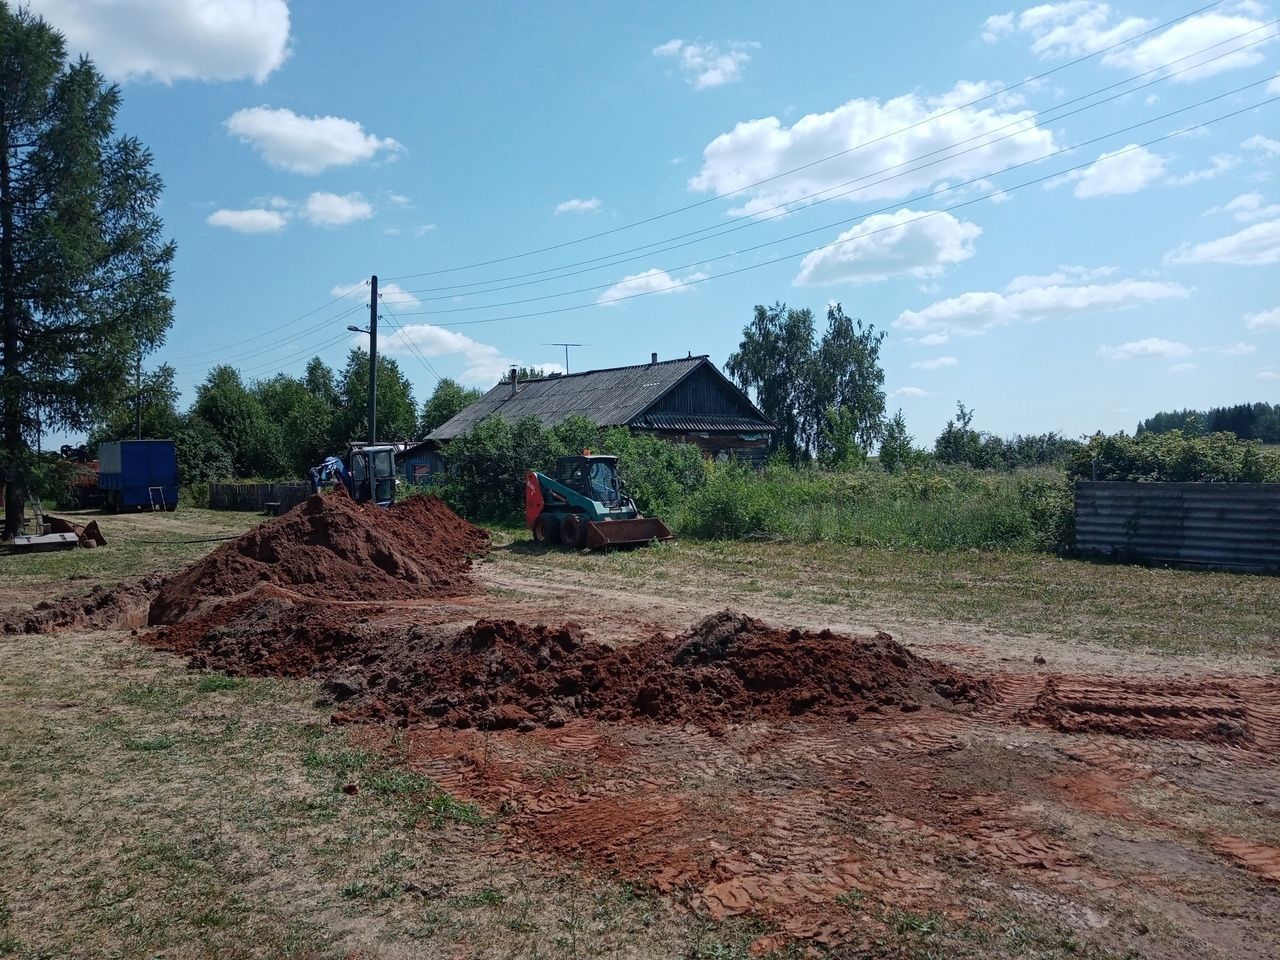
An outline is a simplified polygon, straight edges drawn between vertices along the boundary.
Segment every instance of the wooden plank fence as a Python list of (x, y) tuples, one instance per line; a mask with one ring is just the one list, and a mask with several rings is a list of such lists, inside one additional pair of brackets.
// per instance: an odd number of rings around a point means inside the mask
[(1280, 572), (1280, 483), (1198, 483), (1086, 481), (1077, 483), (1075, 491), (1076, 547), (1079, 551), (1137, 560), (1186, 564), (1226, 570), (1261, 572)]
[(212, 509), (248, 511), (263, 511), (266, 503), (278, 503), (281, 513), (288, 510), (305, 500), (310, 494), (310, 484), (303, 482), (288, 482), (284, 483), (209, 483), (209, 504)]

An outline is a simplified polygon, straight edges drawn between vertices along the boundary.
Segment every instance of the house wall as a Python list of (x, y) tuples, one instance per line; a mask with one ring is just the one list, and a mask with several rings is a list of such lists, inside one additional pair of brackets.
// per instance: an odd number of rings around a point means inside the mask
[(442, 479), (446, 470), (443, 458), (439, 451), (422, 451), (399, 458), (397, 462), (397, 471), (407, 483), (415, 485), (428, 485)]

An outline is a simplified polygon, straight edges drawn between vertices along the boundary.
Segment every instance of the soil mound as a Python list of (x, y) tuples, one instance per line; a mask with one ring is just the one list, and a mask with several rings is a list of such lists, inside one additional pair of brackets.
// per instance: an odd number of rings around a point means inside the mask
[(435, 496), (409, 498), (386, 508), (356, 503), (345, 492), (314, 496), (279, 518), (264, 522), (241, 537), (222, 546), (168, 581), (150, 607), (149, 625), (178, 624), (208, 599), (235, 596), (263, 583), (287, 588), (308, 597), (336, 600), (414, 599), (464, 594), (472, 590), (469, 555), (488, 548), (488, 533), (463, 520)]
[(673, 638), (660, 635), (622, 649), (586, 639), (576, 623), (555, 627), (521, 625), (513, 621), (482, 620), (442, 646), (414, 645), (387, 647), (362, 672), (363, 686), (349, 687), (355, 698), (337, 720), (389, 720), (405, 724), (432, 722), (458, 727), (531, 729), (540, 725), (557, 726), (574, 717), (695, 723), (717, 730), (732, 722), (801, 716), (855, 719), (859, 714), (892, 708), (906, 711), (990, 700), (986, 683), (912, 654), (884, 633), (869, 637), (777, 629), (742, 614), (726, 611), (701, 620), (689, 632)]
[(213, 601), (175, 625), (159, 627), (146, 635), (145, 642), (154, 647), (188, 655), (193, 668), (222, 670), (232, 675), (301, 677), (356, 661), (386, 641), (367, 626), (368, 619), (360, 608), (299, 597), (267, 582), (232, 598)]
[(0, 634), (43, 634), (79, 630), (91, 631), (135, 628), (146, 624), (148, 607), (161, 585), (163, 579), (157, 575), (149, 575), (139, 579), (110, 586), (95, 586), (86, 594), (67, 594), (55, 599), (42, 601), (30, 609), (7, 612), (0, 620)]

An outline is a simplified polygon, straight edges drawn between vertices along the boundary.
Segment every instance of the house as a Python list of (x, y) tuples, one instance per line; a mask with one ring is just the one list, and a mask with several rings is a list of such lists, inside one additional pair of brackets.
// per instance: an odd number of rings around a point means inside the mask
[(436, 441), (428, 439), (408, 445), (396, 454), (396, 470), (408, 484), (423, 486), (433, 483), (445, 470), (445, 465), (440, 452), (440, 446)]
[(511, 421), (535, 415), (547, 428), (576, 413), (603, 427), (625, 427), (638, 434), (655, 435), (669, 440), (694, 444), (709, 457), (738, 459), (758, 465), (766, 460), (774, 424), (704, 355), (660, 362), (655, 353), (648, 364), (555, 375), (522, 382), (504, 381), (431, 433), (425, 442), (440, 445), (466, 433), (488, 416), (497, 415)]

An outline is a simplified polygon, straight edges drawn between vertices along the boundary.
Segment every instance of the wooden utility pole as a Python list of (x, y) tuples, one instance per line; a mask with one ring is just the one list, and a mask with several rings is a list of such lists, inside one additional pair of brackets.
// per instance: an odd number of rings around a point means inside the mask
[(371, 280), (369, 336), (370, 336), (370, 375), (368, 406), (368, 443), (373, 446), (376, 442), (377, 345), (378, 299), (378, 279), (377, 275), (372, 275)]
[(135, 366), (135, 419), (136, 439), (142, 440), (142, 349), (139, 345)]

